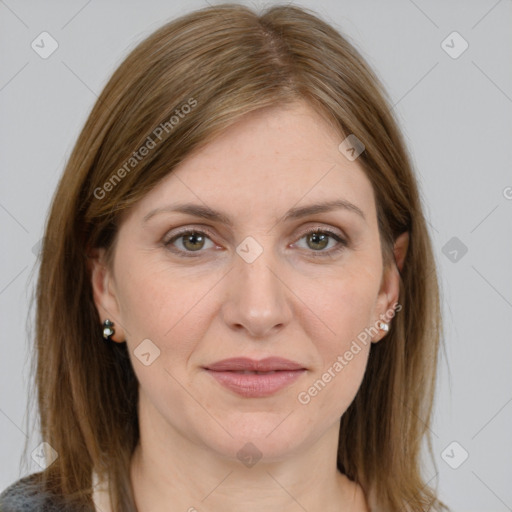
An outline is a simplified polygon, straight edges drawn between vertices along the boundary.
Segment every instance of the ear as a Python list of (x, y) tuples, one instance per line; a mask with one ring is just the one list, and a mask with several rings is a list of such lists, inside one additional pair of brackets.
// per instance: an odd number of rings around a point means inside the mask
[[(395, 264), (390, 264), (384, 270), (376, 306), (377, 318), (375, 319), (374, 326), (379, 320), (390, 325), (395, 314), (395, 309), (399, 311), (400, 307), (395, 306), (399, 303), (400, 280), (400, 273), (403, 267), (409, 243), (409, 232), (404, 232), (396, 238), (393, 249)], [(372, 342), (376, 343), (386, 335), (386, 331), (379, 329)]]
[[(93, 299), (101, 321), (102, 322), (109, 318), (114, 324), (114, 329), (115, 333), (111, 336), (111, 340), (120, 343), (125, 341), (125, 334), (120, 322), (120, 312), (115, 290), (113, 275), (106, 263), (105, 252), (105, 248), (97, 248), (89, 251), (88, 256), (89, 271), (93, 293)], [(98, 326), (98, 332), (101, 332), (101, 326)]]
[(396, 265), (401, 274), (409, 243), (409, 232), (405, 232), (399, 235), (395, 241), (394, 248), (394, 254)]

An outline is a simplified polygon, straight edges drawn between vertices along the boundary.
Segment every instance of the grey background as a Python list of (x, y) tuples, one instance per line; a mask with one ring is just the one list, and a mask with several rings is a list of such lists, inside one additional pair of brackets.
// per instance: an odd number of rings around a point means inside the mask
[[(429, 465), (425, 468), (433, 485), (437, 481), (440, 496), (456, 511), (512, 511), (512, 374), (511, 370), (512, 256), (512, 2), (508, 0), (456, 1), (397, 0), (385, 2), (324, 0), (294, 3), (312, 8), (334, 25), (361, 50), (390, 93), (417, 172), (441, 277), (447, 358), (443, 356), (432, 431), (436, 469)], [(106, 81), (131, 48), (167, 20), (207, 4), (203, 1), (180, 3), (161, 0), (141, 1), (33, 1), (0, 0), (0, 235), (2, 243), (0, 267), (1, 352), (0, 367), (0, 489), (26, 473), (40, 470), (29, 454), (40, 442), (37, 432), (31, 432), (26, 421), (30, 351), (25, 326), (28, 316), (28, 300), (34, 286), (37, 249), (49, 202), (83, 123)], [(42, 31), (48, 31), (60, 46), (48, 59), (42, 59), (30, 46)], [(456, 60), (448, 55), (441, 44), (451, 32), (457, 31), (470, 45)], [(463, 48), (454, 38), (446, 40), (452, 52)], [(449, 466), (461, 462), (465, 449), (470, 455), (456, 470)], [(30, 449), (20, 465), (26, 439)]]

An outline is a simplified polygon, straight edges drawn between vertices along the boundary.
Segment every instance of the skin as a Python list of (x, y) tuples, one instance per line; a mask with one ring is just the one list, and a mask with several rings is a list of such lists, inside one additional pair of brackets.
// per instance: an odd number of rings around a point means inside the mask
[[(368, 511), (363, 489), (336, 470), (336, 456), (340, 418), (354, 399), (364, 374), (371, 343), (360, 344), (361, 350), (306, 406), (297, 400), (299, 392), (307, 390), (347, 350), (360, 332), (376, 323), (398, 301), (399, 276), (409, 241), (406, 232), (395, 243), (395, 264), (383, 269), (373, 189), (357, 160), (350, 161), (337, 149), (343, 138), (306, 103), (296, 104), (250, 113), (197, 153), (193, 153), (124, 216), (118, 234), (112, 268), (105, 266), (103, 249), (95, 250), (92, 277), (95, 302), (101, 319), (110, 318), (115, 324), (114, 342), (127, 342), (140, 387), (139, 412), (141, 439), (131, 464), (132, 483), (139, 511), (299, 511)], [(259, 359), (278, 355), (301, 363), (308, 370), (290, 386), (267, 398), (244, 398), (221, 386), (201, 367), (237, 355)], [(290, 220), (282, 220), (288, 209), (336, 199), (348, 200), (362, 210), (364, 219), (349, 209), (339, 209)], [(177, 212), (162, 212), (143, 220), (153, 209), (184, 202), (210, 207), (227, 215), (234, 225)], [(143, 339), (151, 339), (161, 354), (147, 367), (133, 353)], [(250, 235), (264, 250), (251, 264), (237, 254), (237, 246)], [(170, 247), (195, 256), (181, 256), (164, 245), (184, 227), (209, 230), (204, 239), (175, 238)], [(331, 236), (320, 242), (304, 232), (311, 228), (330, 229), (349, 242), (337, 253), (331, 251), (340, 244)], [(250, 441), (263, 456), (253, 467), (245, 467), (236, 455)], [(387, 334), (381, 329), (370, 341), (375, 344)]]

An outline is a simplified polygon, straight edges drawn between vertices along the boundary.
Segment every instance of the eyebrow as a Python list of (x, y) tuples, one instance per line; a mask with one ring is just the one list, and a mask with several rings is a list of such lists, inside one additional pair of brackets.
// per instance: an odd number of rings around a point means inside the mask
[[(233, 226), (233, 222), (227, 215), (203, 205), (188, 203), (183, 204), (178, 204), (157, 208), (150, 211), (143, 219), (144, 223), (157, 214), (165, 212), (175, 212), (188, 214), (209, 220), (219, 222), (231, 227)], [(366, 221), (366, 217), (360, 208), (347, 200), (339, 199), (335, 200), (318, 203), (300, 207), (291, 208), (284, 216), (283, 221), (302, 218), (311, 215), (342, 209), (356, 214)]]

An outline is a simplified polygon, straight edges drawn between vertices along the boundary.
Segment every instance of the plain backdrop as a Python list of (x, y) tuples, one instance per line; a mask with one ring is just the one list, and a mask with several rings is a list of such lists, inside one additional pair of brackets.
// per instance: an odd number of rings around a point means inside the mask
[[(385, 1), (318, 0), (295, 3), (312, 9), (337, 28), (361, 51), (389, 91), (417, 173), (441, 279), (446, 351), (441, 360), (432, 434), (436, 467), (426, 465), (431, 485), (437, 485), (441, 498), (456, 511), (512, 511), (512, 342), (511, 337), (512, 301), (512, 2), (508, 0), (454, 1), (399, 0)], [(25, 329), (37, 266), (37, 251), (51, 197), (85, 119), (112, 72), (139, 41), (170, 19), (207, 4), (203, 1), (127, 1), (69, 0), (65, 2), (0, 0), (0, 236), (2, 245), (0, 267), (1, 351), (0, 364), (0, 483), (2, 489), (22, 475), (40, 469), (30, 455), (41, 441), (37, 432), (31, 432), (26, 420), (31, 348)], [(48, 52), (54, 39), (59, 46), (47, 59), (40, 56), (42, 36)], [(244, 2), (262, 8), (272, 2)], [(24, 442), (29, 448), (23, 457)]]

